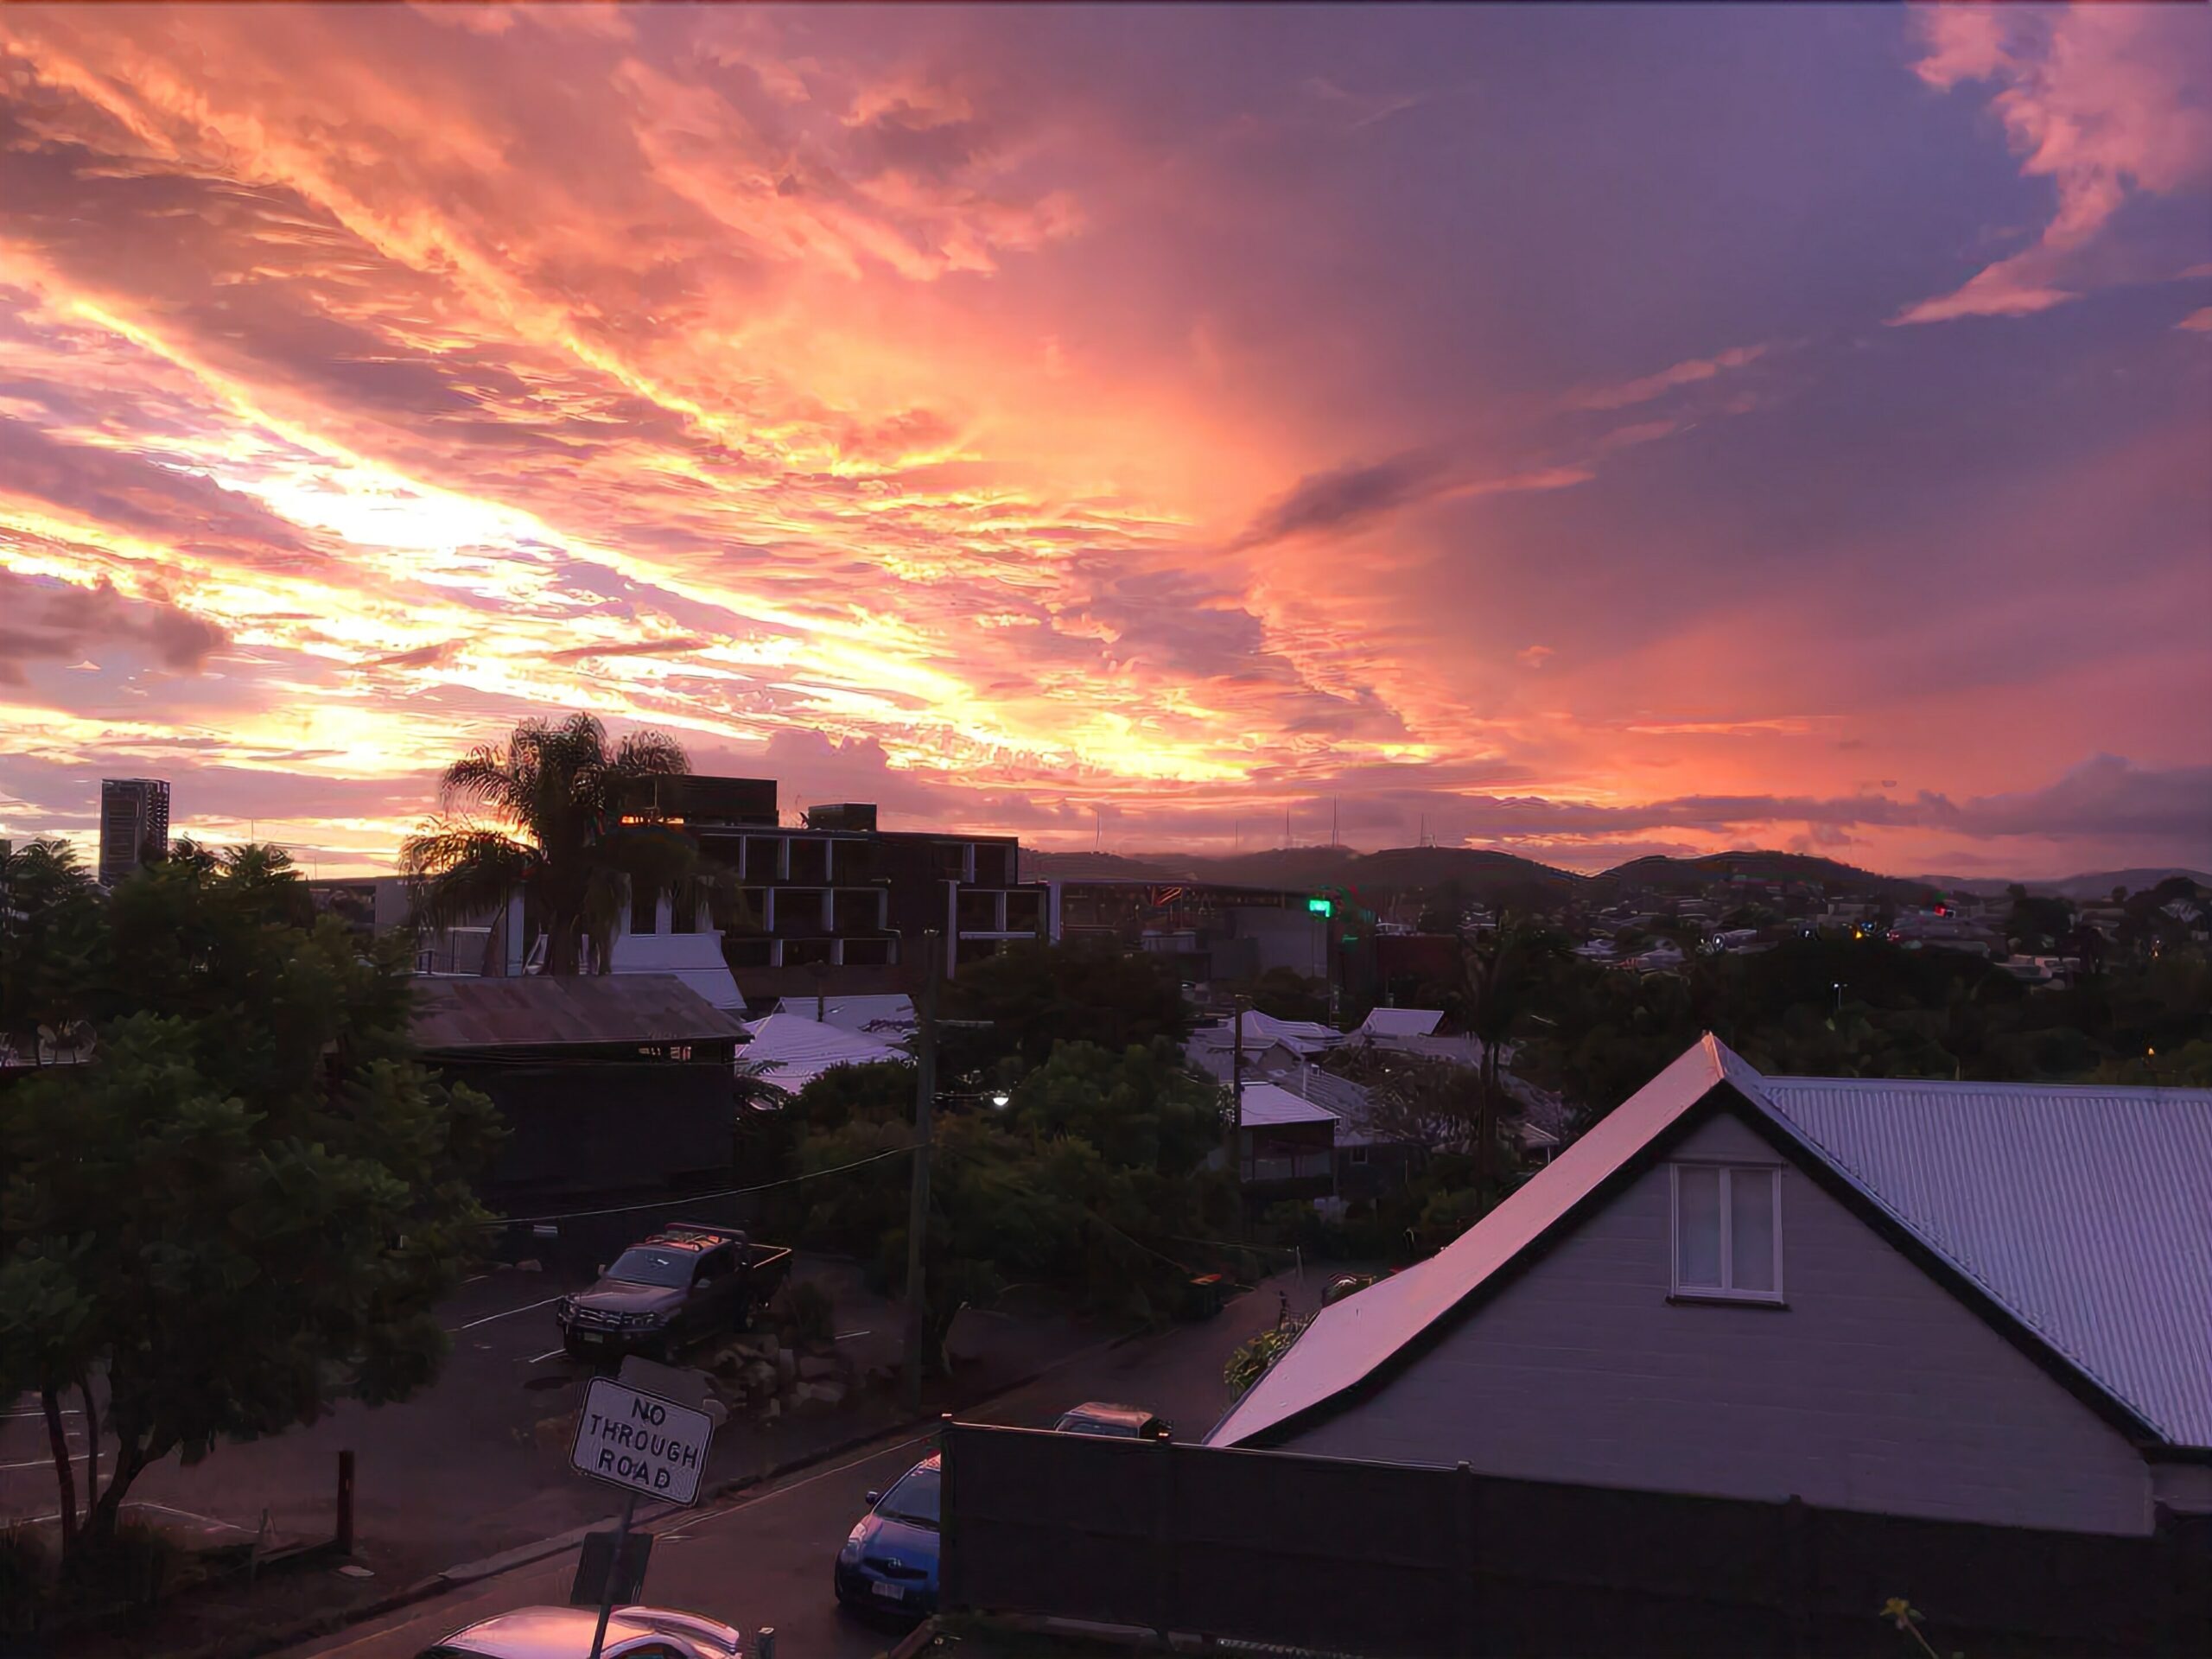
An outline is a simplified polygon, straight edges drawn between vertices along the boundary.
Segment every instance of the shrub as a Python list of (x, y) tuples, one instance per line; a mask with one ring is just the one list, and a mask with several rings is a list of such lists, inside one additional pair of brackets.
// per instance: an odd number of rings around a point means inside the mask
[(787, 1282), (773, 1296), (768, 1308), (771, 1321), (778, 1332), (786, 1333), (794, 1344), (830, 1342), (834, 1337), (834, 1308), (830, 1296), (817, 1283), (811, 1281)]

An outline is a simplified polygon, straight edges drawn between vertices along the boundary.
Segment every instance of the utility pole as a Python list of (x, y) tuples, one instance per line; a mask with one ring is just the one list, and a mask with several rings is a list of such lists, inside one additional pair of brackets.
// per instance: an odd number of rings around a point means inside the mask
[(906, 1406), (911, 1413), (919, 1413), (928, 1325), (925, 1300), (925, 1249), (929, 1214), (931, 1115), (935, 1086), (939, 934), (930, 929), (921, 935), (925, 960), (922, 1001), (917, 1025), (915, 1137), (911, 1188), (906, 1284), (908, 1311), (906, 1361)]
[(1235, 999), (1229, 1142), (1229, 1163), (1235, 1203), (1232, 1224), (1238, 1236), (1243, 1234), (1243, 1198), (1242, 1180), (1242, 1143), (1243, 1039), (1247, 998), (1240, 995)]

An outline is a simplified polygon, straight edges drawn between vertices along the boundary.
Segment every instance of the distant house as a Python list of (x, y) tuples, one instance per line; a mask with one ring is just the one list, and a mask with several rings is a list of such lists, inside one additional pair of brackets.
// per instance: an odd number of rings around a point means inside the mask
[(1396, 1038), (1433, 1035), (1444, 1018), (1440, 1010), (1409, 1008), (1378, 1007), (1371, 1010), (1350, 1035), (1350, 1041), (1365, 1040), (1380, 1042)]
[(1339, 1123), (1335, 1113), (1274, 1083), (1248, 1081), (1242, 1089), (1237, 1138), (1243, 1194), (1248, 1205), (1260, 1206), (1282, 1199), (1326, 1197), (1334, 1192), (1336, 1131)]
[(1209, 1441), (1390, 1463), (1469, 1465), (1494, 1476), (1812, 1504), (1914, 1516), (2109, 1534), (2151, 1534), (2157, 1509), (2212, 1515), (2212, 1090), (1766, 1077), (1708, 1035), (1438, 1256), (1326, 1308), (1215, 1429)]

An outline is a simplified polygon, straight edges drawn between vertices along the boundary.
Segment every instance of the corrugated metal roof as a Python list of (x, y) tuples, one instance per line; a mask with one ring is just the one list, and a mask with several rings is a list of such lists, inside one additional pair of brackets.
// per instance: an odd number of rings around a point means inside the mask
[(1307, 1122), (1333, 1122), (1338, 1115), (1273, 1083), (1247, 1081), (1242, 1090), (1241, 1124), (1244, 1127), (1274, 1127)]
[[(1333, 1046), (1344, 1040), (1344, 1034), (1319, 1022), (1281, 1020), (1252, 1009), (1243, 1015), (1241, 1044), (1247, 1052), (1279, 1042), (1295, 1052), (1309, 1052)], [(1233, 1020), (1193, 1032), (1191, 1040), (1195, 1045), (1228, 1049), (1237, 1046), (1240, 1040)]]
[(1443, 1017), (1440, 1010), (1387, 1008), (1378, 1007), (1370, 1011), (1354, 1034), (1363, 1033), (1370, 1035), (1427, 1036), (1434, 1033)]
[(2212, 1446), (2212, 1091), (1764, 1077), (1709, 1033), (1440, 1255), (1328, 1307), (1217, 1427), (1208, 1443), (1235, 1444), (1351, 1388), (1370, 1374), (1569, 1211), (1602, 1180), (1723, 1080), (2034, 1331), (2059, 1355), (2173, 1443)]
[(2212, 1091), (1768, 1077), (1759, 1084), (1771, 1109), (1854, 1184), (2100, 1385), (2175, 1443), (2212, 1446)]
[(773, 1063), (764, 1080), (794, 1095), (816, 1077), (838, 1065), (909, 1061), (913, 1057), (904, 1048), (798, 1014), (779, 1013), (755, 1022), (752, 1040), (740, 1052), (739, 1059), (747, 1063)]
[[(827, 1023), (846, 1030), (881, 1036), (887, 1034), (878, 1027), (898, 1027), (887, 1033), (892, 1039), (912, 1032), (918, 1021), (912, 1000), (904, 993), (893, 994), (828, 997), (824, 1004), (823, 1017)], [(805, 998), (786, 999), (783, 1011), (811, 1018), (817, 1003)]]
[(621, 974), (552, 976), (417, 978), (416, 1007), (411, 1027), (417, 1044), (429, 1051), (570, 1045), (742, 1039), (745, 1028), (736, 1019), (717, 1009), (672, 975)]

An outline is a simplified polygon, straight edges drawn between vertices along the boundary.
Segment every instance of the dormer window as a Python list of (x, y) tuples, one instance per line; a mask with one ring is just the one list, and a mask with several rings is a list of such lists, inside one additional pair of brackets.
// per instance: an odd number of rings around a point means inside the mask
[(1783, 1295), (1779, 1169), (1773, 1166), (1684, 1162), (1671, 1165), (1674, 1224), (1674, 1294), (1679, 1298), (1780, 1303)]

